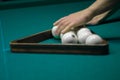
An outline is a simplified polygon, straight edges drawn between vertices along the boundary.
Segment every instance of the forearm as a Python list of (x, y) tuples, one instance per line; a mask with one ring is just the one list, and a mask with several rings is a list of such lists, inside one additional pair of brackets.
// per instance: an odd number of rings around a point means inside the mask
[(115, 5), (118, 5), (116, 4), (120, 2), (120, 0), (96, 0), (92, 5), (88, 7), (88, 11), (89, 9), (92, 13), (93, 11), (93, 16), (95, 16), (107, 11), (112, 9)]

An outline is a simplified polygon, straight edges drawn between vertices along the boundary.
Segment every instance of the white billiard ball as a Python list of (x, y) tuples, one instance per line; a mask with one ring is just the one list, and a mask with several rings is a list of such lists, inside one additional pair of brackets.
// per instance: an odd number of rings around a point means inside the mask
[(85, 42), (88, 36), (92, 35), (92, 33), (90, 32), (85, 31), (85, 32), (79, 34), (78, 37), (78, 42), (81, 44), (85, 44)]
[(100, 44), (104, 41), (103, 40), (100, 36), (96, 34), (93, 34), (89, 36), (86, 40), (86, 44)]
[(91, 32), (90, 29), (86, 28), (80, 28), (77, 32), (77, 36), (80, 34), (84, 32)]
[(59, 39), (60, 39), (60, 35), (59, 35), (55, 33), (58, 27), (56, 26), (55, 25), (52, 29), (52, 34), (54, 38)]
[(76, 34), (72, 31), (70, 31), (62, 35), (61, 42), (62, 40), (62, 44), (71, 43), (75, 43), (75, 45), (78, 41)]
[[(76, 36), (76, 32), (73, 30), (68, 31), (71, 33), (71, 32), (75, 34)], [(60, 35), (60, 38), (62, 38), (64, 34), (62, 32)]]

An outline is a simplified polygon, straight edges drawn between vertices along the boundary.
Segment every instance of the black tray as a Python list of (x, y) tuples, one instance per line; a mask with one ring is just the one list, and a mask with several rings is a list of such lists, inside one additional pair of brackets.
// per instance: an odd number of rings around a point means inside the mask
[(47, 53), (49, 54), (54, 53), (58, 54), (56, 53), (60, 54), (58, 53), (63, 54), (83, 54), (98, 55), (105, 55), (109, 53), (108, 47), (108, 43), (105, 39), (102, 44), (91, 45), (79, 44), (54, 44), (49, 43), (43, 44), (45, 43), (38, 43), (40, 42), (54, 37), (52, 36), (51, 31), (52, 30), (47, 30), (27, 37), (17, 40), (11, 41), (10, 43), (10, 47), (12, 52), (19, 52), (34, 53)]

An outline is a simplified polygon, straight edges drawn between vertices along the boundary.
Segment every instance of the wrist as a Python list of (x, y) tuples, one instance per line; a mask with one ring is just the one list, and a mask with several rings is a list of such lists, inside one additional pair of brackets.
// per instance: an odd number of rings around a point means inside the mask
[(87, 9), (91, 16), (96, 16), (97, 14), (97, 12), (95, 8), (89, 7)]
[(86, 10), (89, 16), (92, 18), (95, 16), (96, 16), (96, 14), (94, 10), (95, 9), (87, 8)]

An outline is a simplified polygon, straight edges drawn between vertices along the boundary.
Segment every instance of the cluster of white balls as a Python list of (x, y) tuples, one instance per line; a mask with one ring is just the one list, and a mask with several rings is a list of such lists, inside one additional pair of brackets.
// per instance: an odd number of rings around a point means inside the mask
[(57, 30), (57, 26), (54, 26), (52, 29), (52, 33), (53, 37), (57, 39), (61, 39), (62, 44), (72, 43), (73, 45), (73, 43), (76, 44), (85, 44), (90, 45), (99, 44), (103, 43), (103, 40), (99, 35), (95, 34), (92, 33), (91, 30), (85, 27), (83, 28), (79, 28), (77, 31), (73, 30), (70, 31), (64, 34), (60, 34), (60, 35), (55, 34), (56, 30)]

